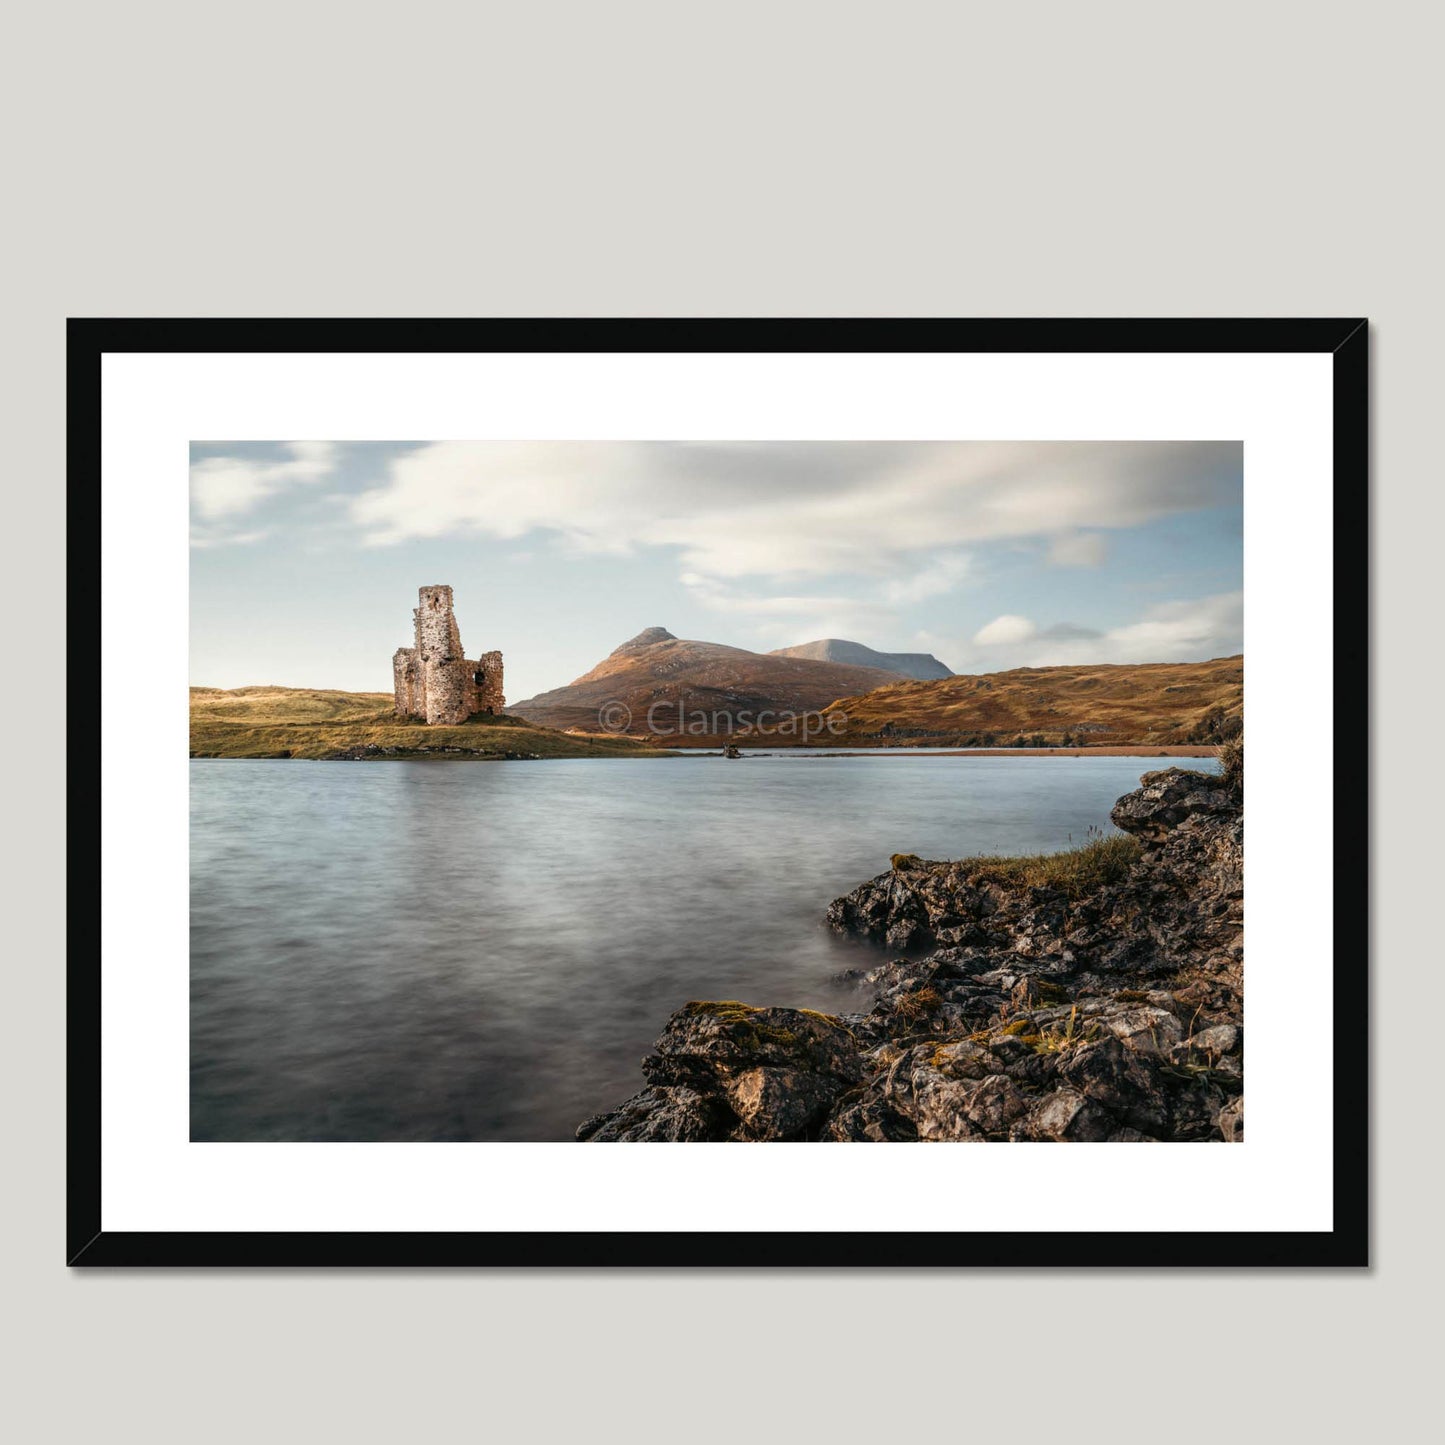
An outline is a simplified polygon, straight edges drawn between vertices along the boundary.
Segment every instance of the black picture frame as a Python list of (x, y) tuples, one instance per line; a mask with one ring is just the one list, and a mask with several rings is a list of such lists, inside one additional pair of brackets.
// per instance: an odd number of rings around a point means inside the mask
[[(119, 1232), (102, 1230), (100, 832), (104, 777), (96, 748), (71, 748), (68, 763), (68, 1097), (67, 1262), (74, 1266), (391, 1266), (1182, 1267), (1362, 1267), (1369, 1263), (1368, 1078), (1368, 792), (1360, 759), (1368, 747), (1369, 703), (1364, 687), (1337, 685), (1333, 699), (1334, 734), (1349, 745), (1334, 756), (1334, 955), (1333, 1228), (1327, 1232), (1048, 1232), (746, 1233)], [(68, 324), (68, 680), (73, 698), (92, 694), (99, 617), (102, 356), (122, 352), (785, 352), (1322, 353), (1331, 356), (1333, 384), (1334, 658), (1337, 677), (1368, 675), (1368, 320), (1364, 319), (204, 319), (71, 319)], [(1337, 1073), (1349, 1058), (1348, 1088)]]

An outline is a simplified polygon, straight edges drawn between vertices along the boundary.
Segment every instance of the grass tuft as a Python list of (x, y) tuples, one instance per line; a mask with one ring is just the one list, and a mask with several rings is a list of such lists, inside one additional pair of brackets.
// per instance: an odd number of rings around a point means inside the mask
[(1091, 1022), (1084, 1026), (1079, 1023), (1077, 1005), (1075, 1005), (1063, 1027), (1042, 1028), (1037, 1034), (1025, 1036), (1025, 1040), (1038, 1054), (1062, 1053), (1092, 1040), (1098, 1035), (1098, 1024)]
[(1093, 829), (1094, 835), (1080, 847), (1060, 852), (1013, 857), (991, 856), (966, 858), (959, 864), (979, 879), (1008, 885), (1056, 889), (1073, 899), (1122, 880), (1142, 853), (1141, 845), (1137, 839), (1122, 833), (1105, 835)]
[(926, 986), (900, 997), (894, 1005), (893, 1011), (896, 1018), (906, 1023), (917, 1022), (929, 1017), (937, 1011), (942, 1004), (942, 999), (935, 989), (930, 986)]
[(1229, 784), (1242, 788), (1243, 784), (1243, 738), (1240, 734), (1220, 744), (1216, 750), (1222, 776)]

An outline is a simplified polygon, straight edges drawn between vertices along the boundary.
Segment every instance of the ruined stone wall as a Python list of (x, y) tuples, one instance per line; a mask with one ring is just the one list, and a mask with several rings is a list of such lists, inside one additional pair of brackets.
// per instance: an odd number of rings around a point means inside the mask
[(425, 707), (421, 670), (418, 663), (416, 648), (398, 648), (394, 656), (393, 662), (394, 676), (394, 712), (397, 717), (425, 717)]
[(452, 587), (438, 585), (419, 588), (419, 605), (414, 611), (415, 646), (398, 649), (393, 658), (395, 714), (420, 718), (431, 724), (458, 724), (477, 712), (501, 712), (504, 701), (502, 690), (502, 658), (500, 652), (488, 652), (479, 661), (465, 659), (453, 607)]
[(459, 632), (453, 609), (453, 589), (449, 586), (428, 586), (419, 589), (419, 604), (414, 613), (417, 650), (423, 662), (463, 660)]
[(478, 662), (469, 664), (476, 687), (475, 711), (489, 714), (503, 712), (505, 701), (503, 690), (503, 669), (502, 652), (493, 650), (484, 654)]
[(453, 608), (451, 586), (430, 586), (419, 589), (419, 607), (415, 610), (416, 648), (421, 667), (425, 694), (423, 715), (429, 724), (452, 724), (464, 722), (469, 715), (468, 676)]
[(472, 704), (474, 693), (464, 658), (431, 661), (425, 664), (425, 721), (430, 724), (458, 724), (466, 721), (473, 711)]

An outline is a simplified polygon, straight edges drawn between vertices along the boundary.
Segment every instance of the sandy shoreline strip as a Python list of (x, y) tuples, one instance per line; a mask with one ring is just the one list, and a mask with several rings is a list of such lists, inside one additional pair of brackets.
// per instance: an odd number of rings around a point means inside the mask
[[(941, 758), (971, 756), (998, 757), (1042, 756), (1051, 757), (1107, 757), (1210, 758), (1217, 754), (1213, 745), (1158, 746), (1154, 745), (1122, 745), (1093, 748), (986, 748), (925, 750), (904, 747), (840, 748), (822, 748), (815, 744), (803, 745), (753, 744), (738, 738), (739, 748), (757, 755), (784, 756), (791, 752), (807, 750), (808, 756), (851, 758), (892, 755)], [(697, 753), (721, 751), (710, 746), (700, 745), (693, 749), (667, 748), (684, 756), (690, 751)]]
[[(1144, 745), (1121, 745), (1111, 747), (1089, 748), (1026, 748), (962, 749), (929, 754), (935, 756), (1028, 756), (1098, 757), (1113, 756), (1144, 757), (1175, 757), (1196, 758), (1216, 756), (1216, 749), (1212, 746), (1183, 746), (1163, 747)], [(891, 748), (860, 750), (859, 755), (890, 752)]]

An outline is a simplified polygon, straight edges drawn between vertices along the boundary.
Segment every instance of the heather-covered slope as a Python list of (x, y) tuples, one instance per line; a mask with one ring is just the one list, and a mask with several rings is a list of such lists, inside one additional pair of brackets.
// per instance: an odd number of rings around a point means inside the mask
[(936, 681), (896, 683), (834, 700), (833, 711), (847, 715), (847, 726), (825, 740), (832, 744), (854, 746), (899, 741), (985, 747), (1008, 746), (1021, 737), (1038, 745), (1073, 745), (1214, 743), (1235, 735), (1241, 726), (1243, 695), (1243, 657), (1236, 656), (1197, 663), (1081, 665), (1018, 669), (988, 675), (959, 675)]

